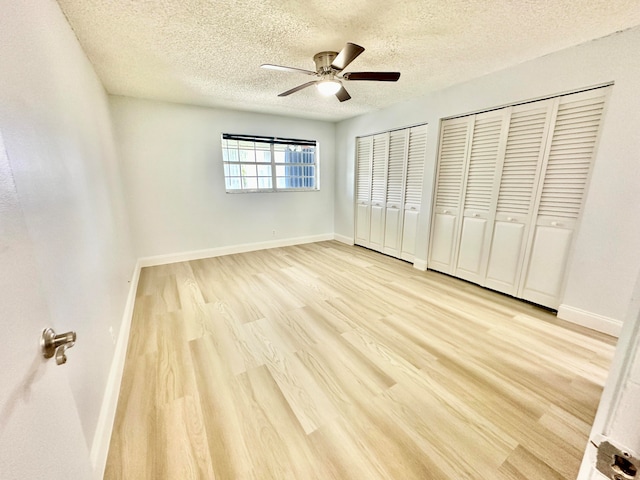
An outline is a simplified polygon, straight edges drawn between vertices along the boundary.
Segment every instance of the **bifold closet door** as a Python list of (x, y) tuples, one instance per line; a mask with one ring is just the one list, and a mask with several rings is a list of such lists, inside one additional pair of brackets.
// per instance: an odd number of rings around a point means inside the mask
[(415, 244), (422, 200), (423, 180), (424, 167), (426, 152), (427, 130), (427, 125), (409, 128), (409, 134), (407, 158), (406, 177), (404, 196), (403, 212), (404, 216), (402, 225), (400, 258), (413, 262), (415, 259)]
[(554, 308), (559, 306), (563, 286), (565, 270), (570, 253), (574, 235), (584, 198), (599, 134), (606, 97), (611, 88), (604, 88), (560, 97), (553, 125), (553, 132), (543, 168), (543, 178), (536, 200), (536, 213), (524, 279), (521, 283), (519, 297)]
[(512, 107), (501, 175), (495, 217), (492, 227), (493, 232), (488, 264), (485, 280), (485, 286), (511, 295), (517, 294), (535, 201), (552, 114), (555, 110), (557, 100), (551, 99)]
[(385, 227), (383, 253), (399, 258), (401, 242), (403, 218), (402, 214), (404, 190), (405, 186), (405, 176), (408, 141), (408, 129), (393, 131), (389, 132), (389, 143), (387, 173), (386, 198)]
[(461, 204), (467, 155), (474, 117), (470, 116), (462, 118), (444, 120), (441, 125), (439, 158), (436, 179), (435, 193), (428, 262), (429, 268), (448, 274), (453, 273), (454, 261), (454, 255), (457, 249), (459, 216), (462, 208)]
[(387, 162), (388, 155), (389, 139), (388, 133), (385, 133), (373, 136), (372, 176), (371, 187), (371, 206), (369, 247), (375, 250), (383, 252), (386, 206)]
[(373, 146), (373, 141), (372, 137), (357, 137), (356, 154), (356, 182), (355, 243), (367, 247), (369, 246), (371, 207), (371, 173)]
[(463, 188), (462, 213), (460, 220), (460, 238), (454, 273), (458, 277), (483, 285), (489, 254), (493, 223), (498, 192), (500, 174), (505, 148), (511, 109), (507, 108), (475, 115)]

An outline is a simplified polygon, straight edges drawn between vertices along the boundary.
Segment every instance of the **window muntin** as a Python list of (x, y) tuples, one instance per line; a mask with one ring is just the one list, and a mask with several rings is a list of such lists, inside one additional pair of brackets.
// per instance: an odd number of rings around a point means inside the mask
[(264, 192), (285, 191), (318, 190), (317, 141), (230, 134), (222, 134), (222, 149), (226, 192)]

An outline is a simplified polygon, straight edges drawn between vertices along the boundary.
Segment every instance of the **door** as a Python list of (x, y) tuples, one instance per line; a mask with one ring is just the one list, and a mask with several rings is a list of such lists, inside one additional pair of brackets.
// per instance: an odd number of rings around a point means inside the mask
[(597, 143), (608, 88), (604, 88), (565, 96), (559, 99), (548, 155), (543, 166), (542, 183), (536, 199), (535, 226), (530, 239), (528, 261), (519, 294), (523, 298), (556, 309), (560, 304), (566, 267), (569, 257), (591, 170), (591, 166)]
[(371, 189), (371, 205), (370, 226), (369, 247), (375, 250), (382, 252), (383, 251), (386, 205), (387, 164), (389, 141), (389, 137), (388, 133), (373, 136), (372, 174)]
[(39, 350), (39, 336), (45, 327), (71, 327), (51, 325), (46, 301), (39, 279), (37, 266), (13, 179), (11, 164), (5, 149), (0, 131), (0, 272), (0, 323), (3, 329), (5, 341), (0, 352), (0, 385), (0, 477), (9, 479), (16, 478), (83, 479), (92, 477), (88, 450), (64, 365), (58, 367), (53, 360), (45, 360)]
[(362, 246), (369, 247), (371, 208), (370, 207), (371, 193), (371, 159), (373, 147), (372, 142), (372, 137), (361, 137), (357, 139), (356, 163), (356, 202), (355, 243)]
[(505, 147), (511, 109), (508, 108), (481, 114), (475, 116), (469, 158), (465, 176), (460, 242), (456, 264), (455, 276), (483, 285), (485, 277), (492, 233), (491, 227), (495, 214), (495, 207)]
[(438, 168), (436, 176), (435, 198), (429, 247), (429, 255), (428, 264), (431, 269), (450, 274), (453, 270), (453, 264), (458, 242), (458, 226), (461, 209), (463, 186), (470, 136), (473, 126), (474, 116), (462, 118), (446, 120), (442, 122)]
[(493, 232), (487, 271), (485, 281), (485, 286), (513, 296), (517, 293), (533, 211), (545, 150), (546, 141), (552, 118), (552, 114), (557, 106), (557, 100), (551, 99), (513, 107), (512, 109), (500, 182), (495, 219), (491, 227)]
[(422, 200), (423, 180), (423, 175), (426, 152), (427, 130), (427, 125), (420, 126), (409, 128), (409, 136), (407, 158), (406, 181), (403, 209), (403, 213), (401, 259), (413, 262), (415, 259), (415, 248), (417, 229), (420, 216), (420, 212)]
[(386, 203), (384, 245), (383, 253), (399, 258), (402, 239), (403, 214), (403, 201), (405, 186), (405, 180), (406, 162), (408, 146), (408, 129), (389, 132), (389, 150), (387, 172)]

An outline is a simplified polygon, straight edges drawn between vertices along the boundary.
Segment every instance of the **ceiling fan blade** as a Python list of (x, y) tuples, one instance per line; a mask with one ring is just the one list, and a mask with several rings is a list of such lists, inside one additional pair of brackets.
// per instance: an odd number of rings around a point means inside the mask
[(344, 79), (351, 81), (385, 81), (394, 82), (398, 80), (400, 76), (400, 72), (348, 72), (343, 75)]
[(340, 102), (343, 102), (348, 100), (352, 98), (351, 97), (344, 87), (343, 85), (340, 90), (336, 93), (336, 96)]
[(270, 64), (261, 64), (261, 68), (267, 69), (287, 72), (292, 73), (300, 73), (315, 76), (318, 74), (312, 71), (301, 69), (290, 67), (276, 65)]
[(317, 83), (316, 81), (311, 81), (293, 88), (289, 90), (279, 94), (278, 96), (281, 97), (287, 96), (298, 91)]
[(365, 50), (364, 48), (356, 44), (351, 43), (347, 43), (345, 46), (332, 62), (331, 67), (338, 70), (343, 70)]

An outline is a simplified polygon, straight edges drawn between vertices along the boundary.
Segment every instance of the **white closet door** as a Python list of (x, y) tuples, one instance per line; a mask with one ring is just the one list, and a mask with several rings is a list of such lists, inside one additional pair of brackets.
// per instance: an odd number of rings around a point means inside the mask
[(489, 261), (484, 286), (512, 295), (516, 294), (524, 260), (525, 251), (540, 174), (552, 113), (557, 101), (551, 99), (513, 107), (512, 109), (498, 196)]
[(429, 257), (428, 262), (429, 268), (446, 273), (451, 273), (453, 269), (453, 257), (458, 237), (457, 232), (458, 220), (461, 208), (462, 191), (469, 140), (469, 134), (472, 130), (473, 116), (446, 120), (442, 122), (440, 138), (440, 147), (435, 192), (435, 202), (431, 227), (431, 236), (429, 244)]
[(356, 154), (356, 215), (355, 243), (367, 247), (369, 246), (370, 225), (371, 211), (371, 160), (373, 149), (373, 137), (357, 137)]
[(609, 88), (605, 88), (566, 96), (560, 98), (547, 160), (543, 166), (544, 174), (541, 188), (537, 197), (537, 206), (535, 228), (530, 245), (529, 259), (520, 293), (522, 298), (553, 308), (559, 307), (564, 280), (564, 274), (573, 241), (577, 221), (581, 210), (597, 142), (605, 101)]
[(405, 184), (405, 176), (409, 129), (407, 129), (389, 132), (389, 151), (387, 171), (386, 204), (384, 245), (383, 250), (384, 253), (396, 257), (400, 257), (400, 249), (402, 238), (402, 228), (403, 218), (402, 213)]
[(372, 178), (371, 187), (371, 207), (370, 226), (369, 247), (378, 251), (383, 251), (386, 205), (386, 180), (389, 139), (388, 133), (373, 136)]
[(455, 272), (456, 276), (483, 285), (488, 260), (492, 231), (490, 227), (493, 222), (499, 184), (499, 179), (511, 108), (506, 108), (476, 115), (473, 129), (464, 187), (463, 203), (464, 207), (461, 217), (461, 232)]
[(414, 261), (415, 257), (415, 243), (422, 199), (423, 181), (423, 175), (426, 152), (427, 129), (427, 125), (423, 125), (409, 129), (409, 139), (408, 143), (406, 183), (403, 208), (404, 216), (402, 230), (401, 258), (408, 261)]

